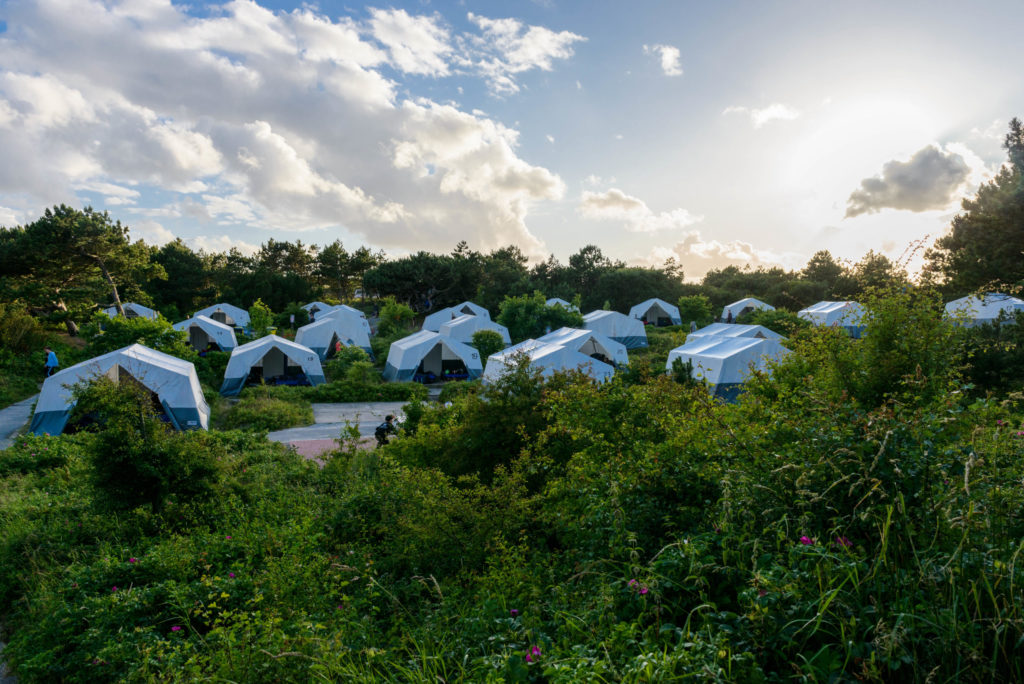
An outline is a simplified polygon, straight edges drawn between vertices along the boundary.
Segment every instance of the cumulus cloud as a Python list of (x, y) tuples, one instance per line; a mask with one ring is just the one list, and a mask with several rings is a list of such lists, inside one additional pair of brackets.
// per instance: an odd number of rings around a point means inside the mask
[(457, 73), (480, 76), (497, 92), (516, 92), (520, 73), (548, 69), (572, 55), (572, 44), (585, 39), (575, 33), (474, 16), (475, 33), (454, 35), (439, 16), (370, 8), (366, 21), (327, 18), (309, 6), (290, 12), (272, 11), (251, 0), (233, 0), (192, 17), (185, 6), (162, 0), (36, 0), (5, 5), (3, 12), (8, 29), (0, 43), (0, 145), (6, 161), (0, 168), (0, 205), (44, 207), (84, 191), (104, 196), (106, 205), (168, 223), (197, 219), (259, 243), (273, 231), (343, 228), (382, 248), (431, 249), (466, 238), (478, 249), (514, 243), (537, 255), (544, 251), (525, 222), (533, 204), (561, 197), (565, 187), (557, 175), (518, 156), (518, 133), (481, 113), (416, 97), (404, 75), (440, 77)]
[(651, 232), (684, 228), (704, 220), (702, 216), (695, 216), (685, 209), (679, 208), (664, 212), (653, 212), (643, 200), (629, 195), (618, 189), (613, 188), (603, 193), (583, 191), (580, 204), (577, 209), (582, 216), (596, 220), (621, 222), (628, 231), (635, 232)]
[(794, 120), (801, 115), (799, 110), (781, 103), (774, 103), (762, 108), (750, 108), (743, 106), (731, 106), (724, 108), (722, 115), (738, 114), (747, 115), (755, 129), (759, 129), (769, 122), (776, 120)]
[(693, 230), (686, 233), (681, 241), (670, 247), (655, 247), (642, 263), (653, 266), (660, 265), (672, 257), (682, 268), (688, 280), (697, 280), (710, 270), (733, 266), (744, 267), (773, 266), (794, 261), (794, 255), (780, 254), (767, 250), (759, 249), (749, 242), (734, 240), (724, 242), (714, 239), (705, 239), (699, 231)]
[(568, 31), (556, 32), (541, 26), (528, 26), (513, 18), (491, 19), (469, 12), (468, 19), (480, 28), (484, 35), (468, 38), (467, 43), (480, 53), (468, 59), (470, 63), (488, 78), (492, 90), (500, 94), (517, 93), (520, 87), (514, 78), (516, 74), (535, 69), (551, 71), (555, 59), (567, 59), (575, 54), (572, 45), (577, 42), (586, 41), (584, 37)]
[(679, 48), (667, 45), (658, 44), (656, 45), (644, 45), (643, 48), (645, 54), (658, 57), (663, 73), (668, 76), (681, 76), (683, 72), (680, 62), (680, 52)]
[(930, 145), (916, 152), (908, 161), (892, 160), (884, 164), (881, 174), (861, 181), (860, 187), (852, 192), (847, 202), (846, 218), (851, 218), (867, 213), (876, 213), (886, 208), (919, 212), (945, 209), (958, 198), (959, 193), (971, 176), (971, 168), (961, 154), (935, 145)]
[(212, 236), (203, 235), (188, 239), (185, 241), (190, 247), (197, 250), (201, 250), (211, 253), (226, 252), (232, 249), (236, 249), (243, 254), (249, 256), (259, 251), (259, 246), (245, 241), (235, 239), (225, 234)]
[(156, 221), (150, 220), (144, 220), (132, 223), (130, 227), (130, 235), (133, 240), (143, 239), (147, 244), (159, 246), (163, 245), (174, 240), (175, 236), (172, 232)]

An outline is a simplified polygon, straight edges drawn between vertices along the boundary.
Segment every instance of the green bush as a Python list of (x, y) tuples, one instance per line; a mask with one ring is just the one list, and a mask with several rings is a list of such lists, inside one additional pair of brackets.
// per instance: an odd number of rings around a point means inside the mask
[(159, 420), (150, 392), (134, 381), (112, 382), (104, 377), (75, 390), (76, 405), (71, 418), (88, 415), (97, 437), (88, 444), (87, 455), (91, 468), (91, 480), (104, 504), (111, 508), (128, 510), (145, 504), (158, 513), (170, 497), (180, 500), (203, 499), (212, 494), (219, 476), (218, 454), (210, 448), (205, 432), (199, 431), (179, 435), (166, 423)]
[(335, 355), (335, 356), (322, 364), (327, 381), (333, 381), (345, 378), (350, 367), (357, 362), (368, 361), (369, 357), (363, 349), (358, 347), (342, 347)]
[(471, 345), (480, 353), (480, 358), (485, 365), (487, 360), (491, 355), (500, 351), (505, 348), (505, 344), (501, 334), (496, 331), (484, 329), (473, 333)]
[(532, 295), (525, 295), (514, 297), (505, 297), (501, 304), (497, 322), (508, 328), (513, 344), (528, 338), (535, 338), (562, 327), (572, 327), (581, 328), (583, 324), (582, 316), (578, 311), (568, 310), (561, 306), (547, 307), (545, 295), (536, 290)]
[[(411, 308), (404, 304), (397, 303), (394, 297), (390, 296), (384, 299), (379, 314), (378, 335), (387, 338), (397, 336), (402, 337), (410, 330), (415, 314)], [(374, 348), (375, 356), (379, 355)]]
[(183, 331), (176, 331), (169, 322), (162, 318), (154, 320), (142, 317), (128, 318), (121, 316), (110, 317), (101, 312), (94, 315), (90, 322), (82, 328), (82, 337), (87, 340), (85, 353), (91, 358), (137, 343), (194, 363), (199, 357), (188, 342), (188, 335)]
[(239, 400), (222, 419), (224, 427), (228, 429), (242, 429), (260, 431), (273, 431), (313, 424), (314, 420), (313, 412), (309, 401), (297, 396), (288, 397), (272, 396), (270, 387), (253, 386), (244, 389)]
[(688, 329), (690, 322), (695, 322), (698, 328), (706, 326), (714, 322), (715, 318), (715, 311), (710, 299), (704, 295), (690, 295), (680, 297), (677, 303), (680, 313), (681, 324)]

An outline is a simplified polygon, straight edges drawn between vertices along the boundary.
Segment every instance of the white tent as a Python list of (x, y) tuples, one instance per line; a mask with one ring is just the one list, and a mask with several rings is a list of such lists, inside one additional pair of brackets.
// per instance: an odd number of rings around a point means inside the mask
[[(130, 319), (138, 317), (156, 320), (158, 316), (157, 312), (150, 308), (134, 302), (123, 302), (122, 305), (126, 318)], [(115, 305), (104, 310), (107, 315), (112, 318), (116, 317), (119, 313)]]
[(859, 338), (863, 332), (865, 312), (863, 305), (853, 301), (821, 301), (798, 312), (798, 316), (816, 326), (844, 328), (853, 338)]
[(596, 310), (583, 316), (584, 328), (598, 332), (626, 346), (627, 349), (647, 347), (647, 337), (642, 321), (614, 311)]
[(441, 380), (445, 378), (464, 379), (474, 379), (480, 376), (483, 370), (479, 354), (475, 349), (457, 340), (443, 336), (436, 332), (424, 330), (401, 339), (391, 345), (383, 375), (384, 379), (391, 381), (426, 381)]
[(949, 302), (945, 307), (946, 317), (952, 317), (959, 323), (969, 327), (995, 323), (1001, 315), (1008, 320), (1013, 321), (1018, 311), (1024, 311), (1024, 301), (1013, 296), (997, 293), (987, 293), (979, 296), (968, 296)]
[(74, 402), (73, 387), (84, 382), (91, 382), (104, 375), (117, 382), (131, 377), (156, 395), (172, 425), (178, 429), (208, 429), (210, 410), (204, 399), (198, 378), (193, 364), (161, 352), (136, 344), (129, 346), (80, 363), (58, 372), (46, 379), (38, 399), (30, 430), (38, 435), (46, 434), (57, 435), (63, 431)]
[(295, 339), (296, 343), (307, 347), (316, 352), (321, 360), (325, 360), (331, 351), (339, 343), (344, 346), (361, 348), (371, 354), (369, 322), (365, 319), (343, 310), (334, 310), (314, 322), (298, 328)]
[(763, 326), (757, 325), (748, 325), (721, 323), (713, 323), (696, 331), (689, 333), (687, 339), (705, 336), (757, 338), (782, 340), (783, 336)]
[(655, 326), (682, 325), (679, 308), (659, 298), (652, 298), (632, 307), (630, 311), (629, 316)]
[(274, 378), (288, 377), (288, 367), (300, 367), (310, 385), (321, 385), (325, 380), (319, 357), (309, 348), (275, 335), (269, 335), (238, 347), (233, 351), (228, 363), (220, 393), (225, 396), (237, 395), (243, 388), (250, 376), (252, 369), (259, 368), (265, 381)]
[(754, 298), (748, 297), (729, 304), (722, 309), (721, 321), (726, 322), (733, 322), (739, 317), (744, 314), (754, 310), (775, 310), (775, 307)]
[(573, 304), (563, 299), (559, 298), (550, 298), (546, 300), (546, 304), (548, 307), (561, 306), (567, 310), (579, 312), (579, 308)]
[(300, 307), (308, 312), (311, 321), (317, 320), (317, 316), (336, 308), (333, 306), (320, 301), (315, 301), (304, 305), (305, 306)]
[(425, 317), (422, 330), (437, 332), (440, 330), (441, 325), (464, 315), (478, 315), (490, 321), (490, 314), (486, 309), (470, 301), (466, 301), (454, 306), (439, 310)]
[(527, 357), (531, 367), (541, 369), (541, 377), (549, 377), (557, 372), (580, 371), (599, 382), (605, 382), (614, 375), (614, 368), (610, 365), (572, 349), (555, 344), (546, 343), (539, 340), (528, 339), (493, 355), (488, 358), (483, 378), (484, 382), (494, 382), (507, 372), (515, 368), (520, 358)]
[(744, 337), (733, 337), (702, 336), (690, 339), (683, 345), (670, 351), (666, 364), (666, 370), (671, 371), (674, 360), (678, 358), (684, 363), (688, 361), (692, 364), (692, 377), (706, 381), (713, 394), (727, 401), (734, 401), (753, 370), (768, 371), (768, 362), (782, 358), (788, 352), (778, 340)]
[(320, 312), (320, 317), (329, 316), (339, 314), (348, 314), (366, 319), (366, 314), (360, 310), (345, 304), (340, 304), (325, 311)]
[(229, 352), (238, 346), (234, 331), (231, 327), (204, 315), (197, 315), (192, 318), (172, 325), (175, 330), (188, 332), (190, 345), (198, 351), (206, 350), (211, 343), (216, 344), (222, 351)]
[(564, 327), (538, 338), (539, 342), (561, 346), (586, 355), (613, 366), (627, 365), (629, 361), (626, 346), (596, 331)]
[(466, 343), (471, 342), (473, 334), (479, 330), (492, 330), (501, 335), (502, 339), (506, 345), (511, 343), (509, 332), (506, 327), (481, 316), (467, 314), (454, 319), (441, 325), (439, 331), (441, 335)]
[(248, 311), (239, 307), (226, 303), (219, 303), (204, 308), (196, 312), (194, 316), (205, 316), (219, 322), (232, 327), (248, 328), (250, 323), (250, 317)]

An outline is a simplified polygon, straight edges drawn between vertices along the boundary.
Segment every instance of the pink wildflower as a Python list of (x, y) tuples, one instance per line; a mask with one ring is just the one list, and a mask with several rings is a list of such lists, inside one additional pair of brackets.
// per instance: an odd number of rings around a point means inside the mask
[(229, 578), (235, 578), (235, 573), (231, 572), (229, 572)]
[(802, 545), (811, 545), (813, 544), (813, 540), (807, 536), (801, 536), (800, 540), (799, 540)]
[(118, 587), (115, 585), (111, 587), (111, 592), (116, 592), (118, 591)]
[(513, 617), (517, 617), (519, 614), (519, 610), (514, 608), (510, 610), (510, 615)]
[(647, 594), (649, 590), (646, 586), (641, 586), (639, 592), (642, 596), (643, 595)]
[(181, 627), (176, 625), (174, 626), (172, 626), (171, 629), (172, 632), (176, 632), (181, 630)]
[(836, 544), (839, 546), (848, 548), (853, 546), (853, 544), (846, 536), (840, 536), (836, 538)]
[(538, 646), (533, 646), (531, 650), (532, 655), (536, 656), (540, 656), (541, 655), (541, 651)]
[(137, 559), (133, 557), (130, 557), (127, 562), (131, 564), (133, 564), (137, 562)]
[(525, 661), (529, 663), (534, 662), (529, 654), (525, 656)]

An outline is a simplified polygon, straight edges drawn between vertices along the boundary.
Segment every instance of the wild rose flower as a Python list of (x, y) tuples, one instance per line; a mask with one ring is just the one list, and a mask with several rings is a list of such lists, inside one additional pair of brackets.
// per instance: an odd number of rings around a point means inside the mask
[(137, 559), (133, 557), (130, 557), (127, 562), (131, 564), (133, 564), (137, 562)]
[(181, 627), (176, 625), (171, 627), (171, 631), (173, 632), (177, 632), (181, 630)]
[(799, 541), (803, 545), (811, 545), (813, 544), (813, 540), (807, 536), (801, 536)]
[(235, 578), (235, 573), (231, 572), (229, 572), (229, 578)]
[(528, 663), (534, 662), (529, 654), (527, 656), (526, 654), (525, 661)]
[(111, 592), (117, 592), (119, 588), (115, 585), (111, 587)]
[(540, 656), (541, 655), (541, 651), (538, 646), (533, 646), (531, 650), (532, 655), (536, 656)]
[(639, 592), (642, 596), (643, 595), (647, 594), (649, 590), (646, 586), (641, 586)]
[(514, 608), (510, 610), (510, 615), (513, 617), (517, 617), (519, 614), (519, 610)]

